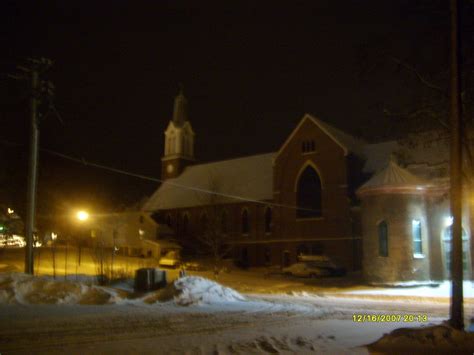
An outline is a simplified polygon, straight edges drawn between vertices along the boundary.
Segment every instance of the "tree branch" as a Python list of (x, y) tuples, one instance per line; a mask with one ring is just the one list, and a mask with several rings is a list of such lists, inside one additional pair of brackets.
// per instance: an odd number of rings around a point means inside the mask
[(414, 73), (421, 83), (422, 83), (429, 88), (430, 88), (441, 93), (442, 95), (446, 97), (448, 96), (445, 91), (439, 86), (431, 82), (421, 75), (419, 71), (415, 68), (412, 66), (393, 56), (389, 55), (388, 57), (397, 64)]

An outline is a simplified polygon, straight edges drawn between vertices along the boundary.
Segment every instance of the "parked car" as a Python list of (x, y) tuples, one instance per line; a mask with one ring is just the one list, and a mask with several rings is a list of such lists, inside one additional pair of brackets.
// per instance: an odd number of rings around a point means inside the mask
[(327, 256), (299, 256), (298, 258), (300, 261), (288, 267), (282, 269), (283, 274), (291, 276), (306, 277), (340, 276), (346, 275), (346, 269), (342, 266), (339, 265)]
[(195, 271), (205, 271), (206, 269), (206, 267), (200, 263), (198, 262), (186, 262), (185, 264), (184, 262), (184, 267), (186, 270)]
[(181, 263), (181, 261), (178, 253), (174, 251), (170, 251), (164, 256), (160, 258), (159, 262), (159, 266), (161, 266), (175, 268), (179, 267)]

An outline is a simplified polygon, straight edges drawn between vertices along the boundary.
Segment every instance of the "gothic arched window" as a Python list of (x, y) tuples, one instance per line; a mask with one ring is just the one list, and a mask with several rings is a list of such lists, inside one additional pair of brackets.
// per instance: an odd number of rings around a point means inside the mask
[(248, 210), (246, 209), (245, 208), (242, 212), (242, 225), (241, 223), (242, 234), (248, 234), (249, 232), (249, 221)]
[(207, 231), (208, 223), (208, 217), (206, 213), (203, 213), (200, 218), (200, 224), (201, 232), (203, 233)]
[(221, 232), (225, 234), (226, 234), (228, 230), (227, 225), (227, 212), (224, 210), (221, 215)]
[(379, 251), (379, 256), (387, 257), (388, 255), (388, 226), (386, 221), (381, 221), (378, 225), (378, 231)]
[(272, 211), (270, 207), (267, 207), (265, 210), (265, 233), (269, 233), (271, 232), (272, 222)]
[(185, 236), (188, 232), (189, 222), (189, 219), (188, 214), (184, 214), (183, 219), (182, 228), (182, 232)]
[(315, 169), (310, 166), (307, 166), (299, 178), (297, 188), (297, 204), (298, 208), (297, 213), (297, 218), (305, 218), (318, 217), (322, 215), (322, 208), (321, 204), (322, 194), (321, 180)]
[(170, 227), (172, 227), (172, 219), (170, 214), (167, 214), (166, 217), (166, 225)]

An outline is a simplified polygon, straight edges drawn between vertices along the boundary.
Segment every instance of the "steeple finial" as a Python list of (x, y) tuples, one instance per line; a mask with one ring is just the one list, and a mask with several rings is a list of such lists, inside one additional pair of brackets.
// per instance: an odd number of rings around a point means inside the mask
[(177, 96), (175, 97), (173, 115), (173, 121), (177, 126), (181, 126), (185, 122), (188, 120), (187, 109), (187, 101), (184, 95), (183, 90), (184, 92), (184, 87), (182, 83), (180, 83), (179, 86), (179, 92)]

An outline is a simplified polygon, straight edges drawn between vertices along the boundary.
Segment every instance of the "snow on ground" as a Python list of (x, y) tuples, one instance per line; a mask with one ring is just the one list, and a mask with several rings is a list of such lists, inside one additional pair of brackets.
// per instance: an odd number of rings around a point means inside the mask
[(78, 275), (80, 282), (76, 282), (69, 280), (64, 281), (55, 279), (47, 276), (37, 277), (20, 273), (0, 273), (0, 304), (104, 304), (113, 302), (119, 296), (116, 291), (92, 285), (95, 282), (94, 277), (83, 275)]
[[(399, 296), (433, 297), (450, 297), (451, 289), (451, 282), (446, 281), (438, 285), (430, 286), (415, 286), (403, 284), (398, 284), (398, 287), (372, 288), (369, 289), (346, 291), (340, 294), (355, 295), (376, 295)], [(464, 298), (474, 298), (474, 283), (471, 281), (464, 281), (463, 288)]]
[(244, 301), (245, 297), (233, 289), (223, 286), (213, 281), (201, 277), (191, 276), (190, 276), (179, 279), (174, 282), (174, 286), (179, 292), (175, 299), (176, 304), (186, 306), (196, 304), (210, 304), (227, 302)]
[[(305, 354), (309, 353), (342, 354), (367, 353), (366, 344), (370, 344), (370, 351), (386, 351), (398, 344), (432, 349), (465, 350), (459, 344), (471, 350), (472, 338), (443, 328), (426, 328), (439, 325), (446, 316), (447, 307), (443, 304), (417, 303), (407, 304), (405, 300), (389, 300), (377, 294), (371, 299), (350, 299), (350, 292), (343, 298), (301, 291), (284, 294), (243, 294), (209, 279), (195, 276), (184, 277), (169, 284), (166, 288), (142, 295), (130, 293), (133, 280), (125, 280), (108, 287), (93, 286), (93, 278), (85, 276), (64, 280), (9, 272), (0, 275), (0, 351), (8, 353), (30, 353), (32, 348), (38, 353), (53, 354), (58, 353), (79, 354), (92, 352), (106, 354), (142, 353), (191, 354)], [(428, 315), (428, 322), (354, 322), (354, 314), (399, 314), (403, 312)], [(394, 330), (407, 327), (426, 329), (420, 333)], [(418, 296), (423, 287), (409, 289)], [(472, 304), (465, 308), (466, 313), (472, 312)], [(406, 290), (397, 288), (390, 291)]]
[(412, 329), (406, 328), (397, 329), (388, 334), (384, 335), (382, 338), (369, 345), (368, 349), (375, 352), (397, 352), (401, 353), (405, 351), (414, 352), (447, 353), (454, 353), (459, 354), (463, 353), (470, 354), (474, 353), (474, 334), (460, 331), (453, 328), (446, 324), (442, 324), (433, 326)]

